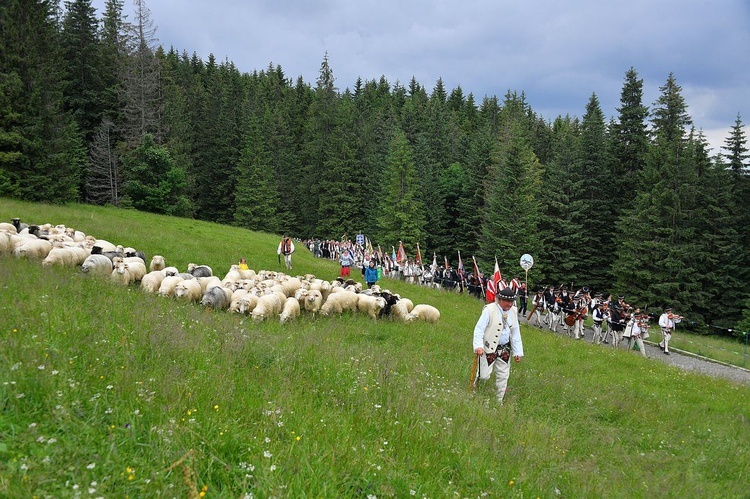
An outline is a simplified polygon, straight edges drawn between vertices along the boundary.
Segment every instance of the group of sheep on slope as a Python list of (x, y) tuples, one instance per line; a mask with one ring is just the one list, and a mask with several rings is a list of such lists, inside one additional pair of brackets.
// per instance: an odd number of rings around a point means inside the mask
[(251, 316), (256, 322), (278, 317), (281, 323), (293, 320), (302, 313), (325, 316), (336, 315), (348, 312), (366, 314), (372, 318), (389, 317), (402, 322), (421, 320), (432, 323), (438, 323), (440, 311), (431, 305), (421, 304), (414, 306), (412, 301), (375, 285), (372, 289), (362, 290), (362, 284), (349, 279), (321, 280), (311, 274), (293, 277), (280, 272), (244, 270), (233, 264), (222, 280), (215, 276), (209, 266), (190, 263), (185, 273), (167, 265), (163, 256), (153, 255), (147, 272), (145, 254), (133, 248), (126, 248), (61, 225), (27, 225), (14, 218), (11, 223), (0, 223), (0, 255), (10, 253), (18, 257), (42, 261), (43, 266), (59, 265), (79, 268), (83, 273), (106, 276), (114, 282), (123, 285), (139, 284), (144, 291), (200, 304), (208, 308), (229, 311)]

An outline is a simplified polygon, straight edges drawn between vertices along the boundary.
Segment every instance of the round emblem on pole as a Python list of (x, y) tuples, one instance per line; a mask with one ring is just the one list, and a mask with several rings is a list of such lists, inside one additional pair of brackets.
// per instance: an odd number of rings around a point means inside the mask
[(520, 265), (523, 269), (527, 271), (531, 268), (532, 268), (534, 261), (532, 256), (528, 254), (524, 254), (521, 258), (520, 261)]

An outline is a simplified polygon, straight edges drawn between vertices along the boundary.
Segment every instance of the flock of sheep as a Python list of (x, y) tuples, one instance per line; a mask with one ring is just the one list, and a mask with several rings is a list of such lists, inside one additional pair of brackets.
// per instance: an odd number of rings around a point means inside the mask
[(10, 223), (0, 223), (0, 255), (12, 253), (16, 257), (41, 261), (43, 266), (58, 265), (80, 269), (84, 273), (107, 277), (113, 282), (124, 286), (139, 285), (144, 291), (191, 302), (216, 310), (225, 310), (250, 316), (257, 321), (277, 318), (282, 323), (294, 320), (302, 313), (325, 316), (338, 315), (347, 312), (366, 314), (373, 319), (388, 317), (404, 322), (419, 320), (437, 324), (441, 314), (436, 307), (426, 304), (414, 305), (412, 301), (375, 285), (372, 289), (363, 290), (361, 284), (350, 279), (321, 280), (313, 275), (291, 276), (280, 272), (244, 270), (233, 264), (221, 280), (209, 266), (190, 263), (185, 273), (167, 265), (164, 256), (153, 255), (147, 270), (145, 254), (138, 250), (114, 244), (62, 225), (26, 225), (16, 218)]

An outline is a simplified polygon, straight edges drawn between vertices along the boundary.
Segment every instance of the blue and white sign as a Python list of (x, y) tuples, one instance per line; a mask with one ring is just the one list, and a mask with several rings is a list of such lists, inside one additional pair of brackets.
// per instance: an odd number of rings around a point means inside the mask
[(531, 268), (532, 268), (534, 261), (532, 256), (528, 254), (523, 254), (520, 260), (520, 266), (526, 271), (527, 271)]
[(363, 245), (365, 241), (364, 235), (362, 234), (357, 234), (356, 237), (356, 244), (361, 245)]

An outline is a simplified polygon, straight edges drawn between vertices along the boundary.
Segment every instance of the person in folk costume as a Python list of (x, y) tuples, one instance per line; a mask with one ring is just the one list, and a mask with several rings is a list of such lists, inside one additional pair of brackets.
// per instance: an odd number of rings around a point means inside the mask
[(584, 321), (587, 315), (587, 307), (583, 295), (578, 297), (574, 297), (573, 301), (575, 305), (575, 321), (572, 327), (572, 336), (576, 339), (585, 339), (584, 328)]
[(592, 343), (596, 344), (600, 344), (602, 337), (603, 325), (609, 314), (606, 304), (600, 303), (601, 293), (599, 293), (592, 302), (592, 311), (593, 327), (594, 335), (593, 333)]
[(284, 255), (285, 265), (287, 269), (292, 269), (292, 255), (295, 250), (294, 244), (290, 237), (285, 234), (279, 244), (277, 251), (277, 255)]
[(536, 307), (534, 312), (529, 322), (529, 325), (535, 325), (540, 328), (542, 328), (542, 324), (541, 319), (542, 313), (546, 307), (546, 303), (543, 290), (541, 288), (532, 299), (532, 308)]
[(659, 346), (666, 355), (670, 355), (669, 350), (669, 345), (675, 325), (681, 321), (681, 317), (673, 316), (671, 307), (666, 307), (659, 319), (659, 324), (662, 335), (662, 340), (659, 344)]
[(623, 338), (627, 338), (627, 349), (631, 351), (633, 344), (637, 345), (640, 351), (644, 357), (647, 357), (644, 344), (643, 343), (641, 323), (641, 317), (640, 310), (638, 309), (632, 312), (624, 331)]
[(550, 311), (551, 305), (555, 302), (555, 298), (556, 294), (559, 294), (559, 291), (556, 291), (554, 285), (550, 285), (544, 293), (544, 299), (547, 306), (546, 314), (544, 316), (544, 322), (548, 325), (550, 325)]
[[(498, 402), (502, 403), (506, 393), (510, 370), (510, 357), (513, 356), (515, 362), (520, 362), (524, 354), (518, 319), (517, 310), (514, 305), (515, 301), (515, 293), (507, 287), (496, 293), (494, 302), (484, 306), (473, 331), (473, 348), (475, 355), (485, 356), (489, 367), (495, 372)], [(495, 361), (490, 361), (491, 357)]]
[(528, 292), (527, 287), (525, 282), (520, 284), (520, 286), (517, 292), (518, 294), (518, 301), (519, 303), (518, 308), (518, 312), (520, 316), (524, 317), (527, 312)]
[[(574, 290), (567, 290), (567, 288), (563, 288), (561, 307), (562, 311), (566, 318), (575, 314), (576, 305), (574, 302)], [(571, 328), (568, 324), (569, 320), (567, 321), (563, 320), (563, 333), (566, 335), (570, 335), (572, 332)]]
[(626, 325), (626, 321), (623, 308), (618, 301), (610, 307), (610, 314), (608, 318), (608, 327), (612, 334), (612, 341), (613, 347), (617, 347), (622, 339), (622, 335)]
[[(556, 290), (550, 302), (546, 303), (548, 314), (548, 326), (550, 330), (556, 333), (562, 318), (562, 291)], [(546, 294), (545, 296), (545, 302), (546, 300)]]

